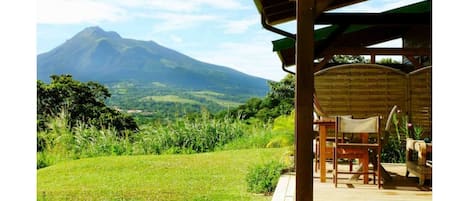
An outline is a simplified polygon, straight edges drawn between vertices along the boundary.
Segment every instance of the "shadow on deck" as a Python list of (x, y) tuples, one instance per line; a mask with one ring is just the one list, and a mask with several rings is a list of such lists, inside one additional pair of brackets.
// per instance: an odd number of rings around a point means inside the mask
[[(409, 175), (409, 179), (405, 177), (405, 164), (383, 164), (384, 167), (392, 177), (392, 181), (385, 181), (383, 188), (378, 190), (377, 185), (374, 185), (372, 181), (368, 184), (363, 184), (363, 179), (355, 180), (350, 180), (350, 175), (340, 176), (337, 189), (332, 182), (332, 172), (328, 170), (326, 183), (321, 183), (319, 180), (319, 171), (312, 174), (314, 175), (313, 182), (313, 200), (326, 201), (397, 201), (427, 201), (432, 200), (432, 187), (431, 181), (427, 180), (424, 186), (418, 186), (418, 178), (413, 175)], [(291, 201), (295, 200), (295, 173), (288, 173), (281, 176), (273, 197), (272, 201)], [(331, 171), (332, 167), (329, 163), (327, 169)]]

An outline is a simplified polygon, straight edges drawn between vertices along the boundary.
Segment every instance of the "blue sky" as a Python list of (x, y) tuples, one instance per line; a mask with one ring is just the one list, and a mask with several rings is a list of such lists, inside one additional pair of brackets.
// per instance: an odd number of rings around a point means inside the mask
[[(281, 63), (276, 54), (272, 50), (272, 41), (283, 37), (263, 29), (260, 22), (260, 17), (252, 0), (155, 0), (151, 1), (139, 0), (102, 0), (98, 1), (88, 0), (39, 0), (37, 4), (37, 54), (48, 51), (61, 44), (78, 32), (89, 26), (99, 26), (107, 31), (117, 31), (122, 37), (143, 40), (151, 40), (199, 60), (232, 68), (248, 74), (272, 80), (279, 80), (286, 75), (281, 69)], [(420, 0), (369, 0), (340, 11), (371, 12), (379, 12), (416, 2)], [(281, 28), (295, 33), (295, 21), (278, 26)]]

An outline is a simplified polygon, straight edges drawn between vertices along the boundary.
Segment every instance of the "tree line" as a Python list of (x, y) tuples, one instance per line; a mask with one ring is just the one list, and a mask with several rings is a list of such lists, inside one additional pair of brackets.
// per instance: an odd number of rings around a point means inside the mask
[(62, 112), (66, 112), (69, 119), (68, 123), (70, 128), (74, 127), (79, 123), (84, 123), (88, 125), (92, 125), (98, 128), (113, 128), (119, 131), (129, 130), (134, 131), (138, 131), (138, 125), (132, 117), (107, 106), (104, 101), (112, 96), (107, 88), (100, 84), (95, 82), (81, 82), (73, 79), (71, 75), (52, 75), (50, 84), (37, 80), (37, 130), (40, 131), (47, 129), (47, 123), (49, 119), (57, 116)]

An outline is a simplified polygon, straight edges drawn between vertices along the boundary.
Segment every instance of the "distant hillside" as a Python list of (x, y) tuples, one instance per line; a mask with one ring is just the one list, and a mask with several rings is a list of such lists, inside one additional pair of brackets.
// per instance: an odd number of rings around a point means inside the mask
[[(82, 81), (96, 81), (111, 87), (121, 83), (132, 83), (133, 88), (118, 87), (113, 89), (123, 91), (135, 90), (136, 85), (144, 87), (143, 94), (138, 95), (138, 101), (157, 102), (162, 98), (155, 98), (156, 94), (146, 93), (158, 89), (164, 89), (167, 93), (162, 95), (173, 95), (169, 91), (189, 92), (200, 91), (207, 91), (217, 93), (231, 97), (225, 101), (241, 102), (251, 96), (264, 96), (268, 90), (267, 80), (245, 74), (227, 67), (215, 65), (199, 61), (178, 52), (162, 46), (152, 41), (143, 41), (123, 38), (116, 32), (103, 30), (99, 27), (88, 27), (83, 30), (64, 43), (50, 51), (37, 56), (37, 79), (49, 82), (49, 76), (53, 74), (71, 74), (76, 79)], [(137, 95), (134, 93), (121, 93), (121, 98), (127, 94)], [(200, 97), (204, 94), (195, 94), (194, 97)], [(208, 99), (214, 100), (214, 96), (210, 96)], [(234, 101), (233, 97), (242, 97)]]
[(125, 111), (129, 109), (131, 113), (157, 117), (179, 116), (189, 112), (198, 112), (203, 108), (211, 112), (216, 112), (230, 108), (233, 108), (244, 103), (248, 99), (253, 97), (253, 95), (243, 94), (232, 95), (206, 90), (188, 90), (172, 88), (158, 82), (150, 83), (144, 83), (133, 81), (121, 81), (123, 82), (111, 83), (106, 84), (112, 94), (111, 98), (107, 101), (107, 105), (116, 107)]

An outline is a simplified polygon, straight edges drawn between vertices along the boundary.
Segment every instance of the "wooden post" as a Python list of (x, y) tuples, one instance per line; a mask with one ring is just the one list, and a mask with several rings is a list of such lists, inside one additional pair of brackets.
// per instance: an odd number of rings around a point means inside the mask
[(295, 140), (296, 152), (295, 157), (296, 179), (296, 201), (313, 201), (313, 164), (312, 144), (313, 122), (313, 91), (314, 87), (313, 60), (313, 21), (315, 8), (316, 0), (297, 0), (296, 3), (297, 28), (296, 43), (296, 81), (295, 104)]

